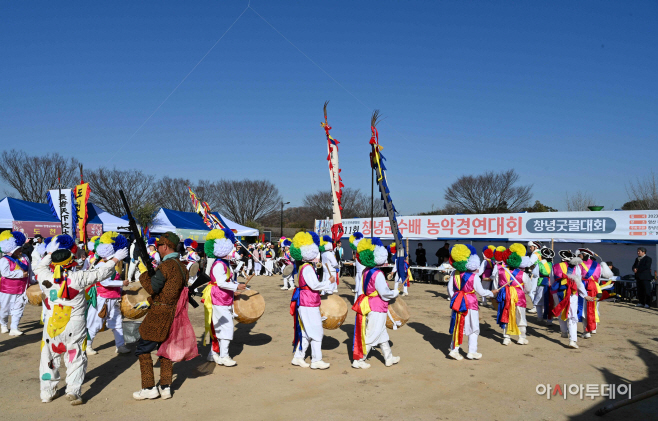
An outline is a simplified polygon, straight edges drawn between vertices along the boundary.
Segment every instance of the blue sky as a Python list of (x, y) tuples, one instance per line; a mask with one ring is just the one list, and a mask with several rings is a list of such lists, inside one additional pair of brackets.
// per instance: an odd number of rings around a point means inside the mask
[(324, 134), (320, 126), (323, 102), (330, 99), (329, 120), (339, 144), (344, 185), (369, 191), (369, 121), (371, 110), (378, 107), (386, 118), (379, 127), (393, 199), (401, 214), (410, 214), (443, 205), (443, 189), (461, 175), (516, 168), (524, 184), (534, 184), (534, 198), (563, 211), (566, 191), (589, 190), (601, 205), (620, 207), (627, 199), (625, 184), (655, 167), (658, 138), (658, 2), (588, 2), (364, 1), (302, 2), (253, 0), (250, 6), (343, 86), (337, 84), (249, 9), (145, 125), (132, 136), (243, 11), (247, 1), (43, 2), (5, 2), (1, 16), (0, 133), (3, 149), (19, 148), (35, 154), (55, 151), (78, 158), (88, 167), (139, 168), (149, 173), (198, 179), (267, 178), (277, 185), (284, 199), (300, 206), (304, 194), (329, 187)]

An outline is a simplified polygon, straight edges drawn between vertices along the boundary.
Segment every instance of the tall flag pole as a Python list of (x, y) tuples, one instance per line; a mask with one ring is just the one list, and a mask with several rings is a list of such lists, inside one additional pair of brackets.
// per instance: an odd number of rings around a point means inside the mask
[(327, 106), (330, 101), (326, 101), (324, 105), (324, 121), (320, 125), (324, 128), (327, 140), (328, 153), (327, 157), (331, 186), (333, 209), (333, 224), (331, 230), (334, 246), (341, 238), (344, 231), (342, 221), (342, 188), (344, 187), (340, 173), (338, 154), (338, 146), (339, 142), (330, 135), (330, 130), (333, 128), (328, 124), (327, 113)]
[[(396, 215), (397, 212), (391, 198), (386, 175), (386, 168), (384, 164), (385, 158), (382, 154), (383, 147), (379, 144), (377, 126), (380, 115), (379, 110), (375, 110), (372, 115), (371, 122), (371, 138), (369, 142), (372, 148), (370, 155), (371, 165), (375, 173), (375, 178), (380, 190), (381, 197), (384, 202), (384, 208), (389, 219), (391, 230), (396, 242), (396, 266), (398, 275), (403, 283), (405, 282), (408, 274), (407, 268), (405, 268), (407, 253), (406, 247), (404, 245), (403, 238), (399, 230)], [(375, 229), (371, 226), (371, 232)]]

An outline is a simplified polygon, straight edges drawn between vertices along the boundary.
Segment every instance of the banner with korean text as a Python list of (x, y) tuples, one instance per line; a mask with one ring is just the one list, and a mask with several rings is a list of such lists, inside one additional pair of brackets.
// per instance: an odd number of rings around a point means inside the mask
[[(437, 239), (452, 238), (517, 240), (528, 239), (564, 241), (575, 240), (615, 240), (638, 241), (658, 241), (658, 210), (644, 211), (561, 212), (469, 215), (400, 216), (398, 223), (401, 234), (407, 239)], [(360, 232), (370, 237), (372, 228), (375, 236), (385, 239), (393, 239), (387, 217), (374, 218), (373, 228), (369, 218), (343, 219), (344, 237), (348, 237), (355, 232)], [(316, 220), (315, 231), (319, 234), (330, 233), (332, 220)]]

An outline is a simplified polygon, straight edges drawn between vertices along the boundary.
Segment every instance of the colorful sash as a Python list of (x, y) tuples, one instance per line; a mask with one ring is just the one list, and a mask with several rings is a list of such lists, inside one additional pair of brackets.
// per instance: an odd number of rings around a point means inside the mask
[[(293, 316), (294, 322), (293, 353), (297, 350), (302, 350), (302, 331), (304, 328), (299, 312), (299, 308), (301, 303), (301, 290), (312, 290), (305, 284), (302, 286), (298, 277), (298, 282), (296, 283), (301, 286), (296, 287), (291, 298), (290, 313)], [(309, 263), (303, 263), (298, 272), (300, 274), (303, 272), (304, 267), (308, 265), (314, 267)], [(295, 263), (295, 270), (297, 265)]]
[(375, 289), (371, 294), (366, 294), (369, 283), (376, 278), (377, 273), (381, 271), (376, 268), (372, 268), (363, 276), (362, 293), (358, 298), (352, 308), (356, 313), (353, 347), (353, 360), (361, 360), (366, 354), (366, 315), (371, 312), (369, 300), (370, 298), (378, 296), (378, 293)]
[(24, 272), (28, 272), (29, 265), (25, 262), (23, 262), (19, 259), (15, 259), (9, 255), (4, 255), (6, 256), (2, 256), (5, 258), (19, 266)]
[(452, 312), (450, 323), (449, 333), (452, 334), (454, 348), (459, 347), (463, 342), (464, 322), (468, 312), (466, 296), (468, 294), (474, 294), (474, 290), (468, 291), (464, 291), (464, 289), (467, 284), (473, 277), (474, 273), (470, 272), (462, 273), (456, 271), (454, 277), (454, 282), (457, 286), (457, 290), (453, 296), (450, 305)]
[(570, 307), (570, 297), (577, 293), (577, 286), (575, 282), (567, 277), (568, 275), (573, 273), (574, 267), (568, 265), (564, 262), (560, 263), (561, 273), (567, 278), (561, 278), (554, 283), (554, 289), (560, 300), (559, 304), (552, 309), (552, 314), (555, 316), (559, 316), (563, 322), (567, 320)]
[[(596, 325), (599, 321), (598, 312), (596, 308), (596, 301), (588, 301), (581, 297), (578, 297), (578, 317), (580, 322), (584, 322), (586, 318), (586, 325), (584, 326), (585, 332), (590, 332), (596, 329)], [(599, 265), (596, 261), (592, 261), (589, 270), (584, 263), (581, 263), (581, 267), (587, 271), (583, 279), (588, 296), (595, 297), (601, 292), (598, 283), (592, 276)], [(584, 312), (586, 312), (586, 317), (585, 316)]]
[(503, 329), (507, 328), (507, 335), (519, 335), (520, 331), (517, 324), (516, 317), (516, 305), (518, 301), (518, 293), (516, 287), (511, 284), (516, 280), (516, 275), (522, 270), (517, 268), (511, 272), (504, 268), (504, 283), (501, 290), (496, 297), (498, 303), (497, 320), (498, 325)]

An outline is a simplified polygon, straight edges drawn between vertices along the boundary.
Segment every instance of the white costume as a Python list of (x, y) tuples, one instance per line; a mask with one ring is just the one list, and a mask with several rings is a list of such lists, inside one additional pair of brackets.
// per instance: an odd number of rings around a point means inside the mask
[[(7, 326), (10, 314), (11, 318), (10, 334), (15, 335), (19, 334), (18, 326), (21, 319), (27, 302), (26, 289), (34, 278), (30, 263), (26, 255), (21, 255), (17, 260), (27, 267), (27, 277), (23, 286), (20, 291), (7, 288), (0, 286), (6, 292), (0, 292), (0, 323), (3, 333), (7, 332)], [(0, 258), (0, 274), (2, 278), (17, 280), (23, 279), (23, 269), (17, 264), (11, 261), (11, 255), (7, 254)], [(13, 270), (10, 268), (14, 266)]]
[[(320, 307), (306, 307), (302, 305), (299, 308), (299, 312), (302, 323), (302, 345), (301, 349), (296, 348), (294, 354), (294, 359), (299, 359), (304, 360), (309, 343), (311, 347), (312, 362), (322, 361), (322, 356), (321, 345), (323, 337), (323, 328)], [(322, 292), (331, 288), (331, 284), (329, 280), (320, 282), (315, 271), (311, 265), (305, 265), (302, 269), (301, 273), (307, 286), (313, 291)]]
[[(215, 334), (219, 342), (219, 346), (220, 350), (219, 357), (224, 358), (229, 357), (228, 351), (230, 343), (234, 336), (233, 305), (221, 305), (212, 303), (212, 322)], [(224, 265), (217, 261), (215, 262), (211, 270), (212, 277), (215, 281), (218, 288), (235, 293), (239, 284), (234, 280), (231, 274), (230, 265), (225, 269)], [(208, 357), (208, 361), (212, 361), (213, 357), (216, 353), (211, 347)]]
[[(66, 275), (66, 285), (55, 283), (53, 273), (50, 269), (51, 255), (46, 255), (35, 270), (40, 285), (46, 296), (44, 306), (48, 308), (43, 333), (41, 345), (40, 377), (41, 385), (41, 399), (48, 403), (55, 395), (60, 378), (59, 370), (61, 356), (64, 360), (67, 371), (66, 381), (67, 385), (66, 391), (67, 395), (73, 395), (79, 399), (87, 365), (86, 346), (86, 339), (87, 333), (85, 315), (86, 304), (84, 291), (86, 287), (112, 276), (115, 265), (113, 261), (97, 265), (95, 269), (84, 271), (63, 271)], [(69, 299), (62, 296), (62, 289), (68, 294)], [(124, 252), (123, 258), (128, 254)]]
[[(115, 340), (115, 345), (117, 349), (125, 350), (124, 348), (125, 342), (122, 327), (123, 320), (120, 308), (121, 297), (120, 294), (120, 289), (123, 285), (123, 280), (119, 279), (115, 281), (116, 272), (113, 272), (110, 276), (99, 283), (101, 287), (97, 286), (96, 308), (90, 303), (87, 310), (87, 327), (89, 339), (88, 348), (88, 353), (94, 354), (92, 344), (95, 337), (105, 324), (106, 328), (112, 330)], [(99, 314), (103, 311), (105, 312), (105, 317), (101, 318)]]
[[(525, 340), (526, 336), (527, 321), (526, 318), (526, 308), (518, 304), (515, 306), (516, 310), (516, 323), (519, 328), (520, 332), (519, 338)], [(499, 289), (501, 285), (499, 277), (499, 269), (502, 265), (496, 264), (492, 272), (492, 279), (493, 289)], [(529, 281), (530, 283), (530, 278), (527, 273), (523, 272), (523, 289), (526, 294), (529, 294), (530, 290)], [(507, 267), (502, 268), (507, 272), (511, 282), (514, 286), (518, 282)], [(510, 335), (507, 334), (507, 328), (503, 328), (504, 345), (510, 342)]]
[[(468, 352), (472, 354), (477, 352), (477, 343), (480, 331), (478, 302), (476, 298), (473, 302), (467, 302), (468, 312), (464, 320), (464, 328), (463, 335), (468, 337)], [(493, 293), (489, 290), (484, 288), (479, 275), (474, 273), (473, 280), (473, 290), (478, 295), (484, 299), (488, 297), (493, 297)], [(452, 300), (455, 293), (454, 286), (454, 277), (457, 272), (453, 272), (448, 283), (448, 290), (449, 298)], [(454, 341), (451, 341), (450, 352), (459, 348), (454, 346)]]

